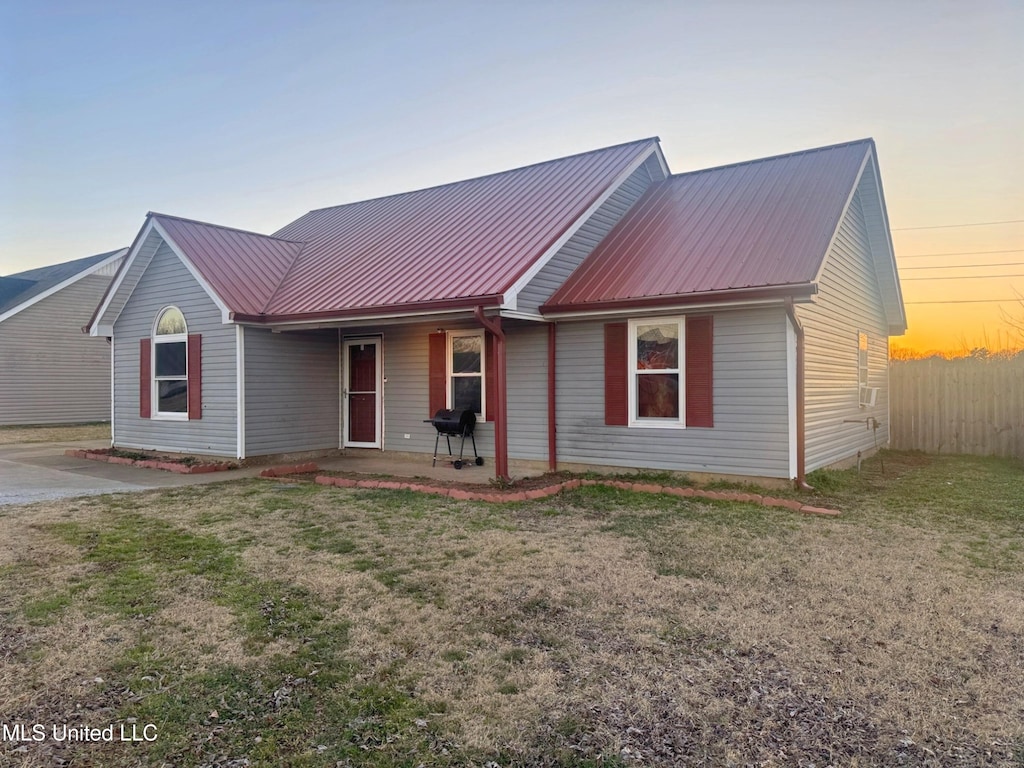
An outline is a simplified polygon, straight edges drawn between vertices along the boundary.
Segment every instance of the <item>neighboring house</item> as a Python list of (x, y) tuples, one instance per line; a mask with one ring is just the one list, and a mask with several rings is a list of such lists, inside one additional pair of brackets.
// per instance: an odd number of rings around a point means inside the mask
[(850, 459), (888, 442), (887, 340), (906, 326), (874, 144), (866, 140), (671, 176), (657, 139), (647, 139), (443, 186), (309, 212), (270, 237), (151, 212), (89, 327), (93, 335), (112, 338), (114, 354), (113, 433), (116, 446), (241, 457), (353, 447), (431, 454), (436, 432), (425, 420), (442, 407), (471, 408), (478, 413), (477, 444), (504, 478), (510, 459), (560, 467), (637, 467), (748, 477), (801, 479), (805, 471)]
[(110, 419), (111, 349), (105, 340), (85, 337), (80, 331), (103, 296), (128, 249), (123, 249), (63, 263), (39, 268), (0, 278), (0, 425), (105, 421)]

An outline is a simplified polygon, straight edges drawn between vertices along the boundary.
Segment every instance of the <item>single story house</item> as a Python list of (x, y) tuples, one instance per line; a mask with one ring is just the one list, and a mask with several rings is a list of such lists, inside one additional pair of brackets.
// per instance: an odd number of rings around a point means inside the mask
[(128, 249), (122, 249), (62, 263), (38, 268), (0, 278), (0, 425), (44, 424), (104, 421), (110, 419), (111, 347), (102, 339), (82, 337), (81, 327), (89, 318), (108, 287)]
[(348, 448), (432, 454), (436, 432), (426, 421), (440, 408), (472, 409), (478, 416), (476, 442), (499, 478), (509, 476), (509, 460), (555, 467), (638, 467), (732, 476), (800, 480), (810, 470), (846, 461), (888, 442), (888, 336), (905, 332), (906, 323), (874, 143), (869, 139), (673, 175), (655, 137), (437, 187), (312, 211), (269, 236), (156, 213), (149, 214), (87, 330), (113, 343), (113, 443), (121, 447), (238, 457)]

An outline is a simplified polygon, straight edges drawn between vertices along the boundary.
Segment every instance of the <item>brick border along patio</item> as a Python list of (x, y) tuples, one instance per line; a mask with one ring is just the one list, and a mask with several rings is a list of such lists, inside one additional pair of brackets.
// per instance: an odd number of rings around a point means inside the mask
[[(715, 500), (755, 503), (763, 506), (784, 508), (803, 513), (826, 516), (839, 516), (840, 511), (808, 505), (799, 500), (778, 498), (751, 493), (728, 491), (716, 491), (613, 480), (571, 479), (540, 488), (523, 491), (510, 491), (492, 490), (485, 492), (472, 491), (435, 485), (428, 483), (382, 480), (354, 480), (349, 478), (318, 475), (314, 480), (317, 484), (345, 488), (406, 490), (437, 495), (459, 500), (505, 503), (547, 498), (565, 491), (585, 486), (603, 486), (643, 493), (657, 493), (685, 498), (701, 498)], [(271, 468), (260, 474), (264, 477), (279, 477), (289, 475), (288, 469), (295, 473), (316, 472), (315, 463), (312, 469), (303, 468), (311, 465), (299, 465), (295, 468)]]
[(229, 470), (237, 468), (237, 464), (229, 462), (206, 462), (193, 464), (157, 459), (134, 459), (111, 455), (106, 452), (74, 449), (65, 450), (65, 455), (70, 457), (108, 463), (156, 469), (181, 474), (202, 474)]

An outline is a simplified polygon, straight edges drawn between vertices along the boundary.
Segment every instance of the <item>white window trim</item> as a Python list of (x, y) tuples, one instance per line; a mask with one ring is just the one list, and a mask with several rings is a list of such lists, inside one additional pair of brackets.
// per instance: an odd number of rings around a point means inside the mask
[[(160, 403), (159, 396), (159, 381), (172, 380), (181, 380), (181, 377), (165, 377), (158, 379), (156, 374), (157, 348), (158, 343), (185, 343), (185, 373), (184, 380), (188, 386), (188, 329), (184, 314), (177, 305), (167, 305), (157, 312), (154, 322), (151, 335), (152, 343), (150, 382), (151, 386), (152, 420), (181, 421), (187, 421), (189, 417), (187, 406), (185, 412), (164, 412), (159, 410)], [(157, 326), (164, 313), (170, 309), (177, 309), (186, 325), (185, 333), (181, 334), (157, 335)]]
[(487, 378), (486, 373), (487, 363), (485, 331), (481, 329), (473, 329), (469, 330), (456, 330), (447, 332), (446, 347), (446, 408), (453, 409), (452, 379), (456, 377), (465, 377), (474, 376), (478, 374), (453, 374), (453, 338), (477, 337), (481, 339), (481, 369), (479, 374), (481, 381), (481, 413), (476, 414), (479, 422), (487, 422), (486, 404), (487, 400)]
[[(685, 316), (671, 316), (669, 317), (652, 317), (628, 320), (628, 404), (629, 412), (628, 426), (632, 428), (685, 429)], [(642, 417), (637, 416), (638, 407), (636, 385), (638, 375), (647, 375), (637, 370), (637, 328), (642, 325), (664, 324), (675, 323), (678, 327), (678, 342), (679, 368), (660, 371), (653, 371), (649, 373), (677, 373), (679, 377), (678, 395), (679, 399), (679, 414), (678, 419)]]

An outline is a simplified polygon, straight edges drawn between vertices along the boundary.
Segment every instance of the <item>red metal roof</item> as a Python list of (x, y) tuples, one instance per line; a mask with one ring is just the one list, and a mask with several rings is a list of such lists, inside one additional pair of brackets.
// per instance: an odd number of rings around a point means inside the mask
[(627, 170), (657, 147), (654, 137), (492, 175), (408, 193), (312, 211), (275, 233), (277, 237), (308, 242), (262, 312), (278, 318), (462, 305), (500, 302), (500, 296)]
[(622, 302), (641, 304), (667, 303), (688, 295), (727, 292), (734, 296), (751, 289), (797, 290), (814, 282), (873, 141), (865, 140), (672, 176), (652, 186), (541, 310), (549, 312), (606, 307)]
[(259, 314), (304, 246), (303, 243), (151, 212), (148, 217), (160, 225), (175, 244), (191, 262), (231, 311), (243, 314)]

